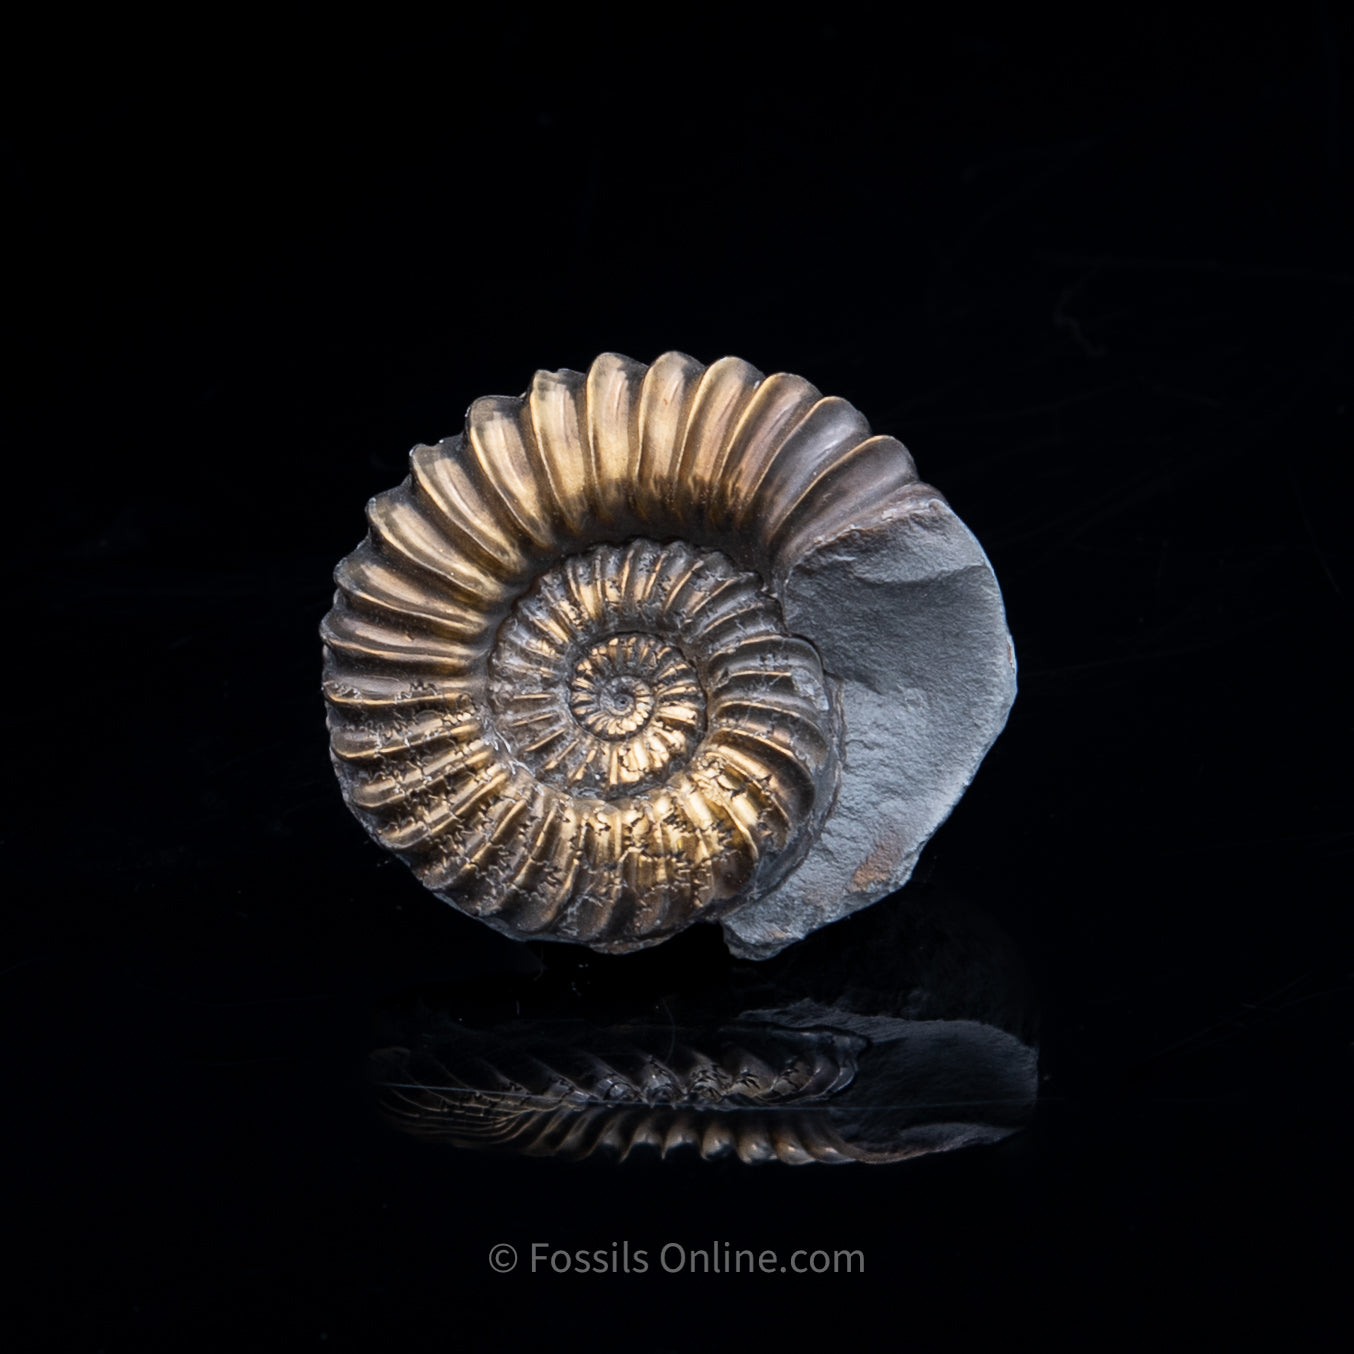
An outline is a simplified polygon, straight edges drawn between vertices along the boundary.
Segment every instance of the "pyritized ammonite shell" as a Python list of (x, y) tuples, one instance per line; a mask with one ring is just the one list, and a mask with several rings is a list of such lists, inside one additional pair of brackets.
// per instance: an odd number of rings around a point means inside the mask
[(734, 357), (705, 366), (674, 352), (647, 367), (608, 353), (587, 372), (538, 372), (523, 398), (487, 397), (470, 406), (464, 435), (413, 449), (409, 480), (368, 504), (369, 538), (337, 567), (335, 604), (323, 625), (332, 755), (348, 804), (376, 840), (399, 854), (437, 895), (502, 931), (628, 951), (659, 942), (697, 919), (719, 919), (737, 952), (761, 957), (902, 884), (924, 842), (953, 805), (1002, 724), (1014, 692), (1014, 665), (995, 579), (980, 548), (894, 438), (874, 436), (855, 408), (791, 375), (765, 376)]

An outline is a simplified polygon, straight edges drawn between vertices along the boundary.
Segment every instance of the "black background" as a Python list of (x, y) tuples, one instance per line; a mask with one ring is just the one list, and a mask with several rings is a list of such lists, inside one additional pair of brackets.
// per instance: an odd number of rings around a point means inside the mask
[[(1080, 17), (870, 15), (831, 5), (816, 19), (594, 9), (338, 18), (332, 10), (77, 16), (15, 33), (6, 61), (11, 594), (6, 939), (7, 1316), (19, 1349), (440, 1348), (491, 1333), (510, 1349), (625, 1342), (683, 1350), (752, 1340), (935, 1343), (977, 1320), (1003, 1339), (1095, 1347), (1139, 1317), (1168, 1345), (1278, 1320), (1309, 1344), (1331, 1318), (1345, 1228), (1351, 1036), (1347, 915), (1350, 576), (1345, 559), (1351, 297), (1347, 27), (1340, 7), (1296, 2), (1256, 20), (1171, 7), (1082, 7)], [(1035, 1127), (999, 1146), (874, 1170), (636, 1161), (621, 1168), (475, 1156), (399, 1138), (372, 1115), (360, 1070), (384, 1005), (414, 984), (577, 961), (504, 941), (435, 902), (344, 811), (327, 759), (316, 634), (335, 562), (361, 539), (364, 500), (401, 480), (408, 447), (453, 433), (475, 395), (521, 392), (535, 368), (584, 367), (603, 349), (648, 361), (670, 348), (801, 373), (901, 438), (986, 547), (1006, 595), (1022, 687), (1007, 729), (910, 884), (986, 908), (1027, 958), (1041, 1000), (1042, 1103)], [(606, 1247), (618, 1242), (864, 1249), (867, 1274), (836, 1278), (494, 1275), (490, 1245)], [(634, 974), (717, 983), (728, 968), (717, 933), (699, 928), (635, 963)]]

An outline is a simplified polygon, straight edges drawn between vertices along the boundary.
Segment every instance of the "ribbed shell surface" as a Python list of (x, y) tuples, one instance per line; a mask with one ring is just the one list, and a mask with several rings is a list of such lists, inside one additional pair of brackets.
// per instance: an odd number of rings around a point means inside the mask
[(439, 897), (511, 934), (545, 936), (620, 951), (639, 948), (762, 894), (798, 864), (831, 808), (840, 770), (841, 713), (811, 637), (788, 632), (776, 588), (806, 546), (829, 537), (865, 506), (916, 481), (910, 456), (894, 438), (873, 436), (859, 412), (794, 375), (765, 376), (734, 357), (706, 366), (672, 352), (647, 367), (608, 353), (586, 372), (538, 372), (524, 398), (484, 397), (470, 406), (464, 435), (412, 451), (410, 478), (368, 504), (369, 537), (337, 567), (335, 604), (322, 626), (332, 755), (348, 804), (376, 840), (401, 856)]

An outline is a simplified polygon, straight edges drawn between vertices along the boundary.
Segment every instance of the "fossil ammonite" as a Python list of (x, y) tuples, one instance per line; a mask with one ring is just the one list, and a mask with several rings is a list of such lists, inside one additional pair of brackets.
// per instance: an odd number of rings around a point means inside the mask
[(855, 408), (790, 374), (765, 375), (735, 357), (705, 365), (671, 352), (648, 366), (608, 353), (586, 372), (538, 372), (524, 397), (483, 397), (469, 407), (464, 434), (412, 450), (410, 478), (368, 504), (369, 537), (337, 567), (335, 604), (322, 625), (332, 756), (347, 803), (375, 840), (399, 855), (437, 896), (509, 935), (571, 941), (618, 953), (657, 944), (697, 920), (718, 920), (734, 952), (760, 958), (899, 887), (1001, 729), (1014, 694), (1014, 661), (998, 586), (981, 548), (895, 438), (875, 435)]

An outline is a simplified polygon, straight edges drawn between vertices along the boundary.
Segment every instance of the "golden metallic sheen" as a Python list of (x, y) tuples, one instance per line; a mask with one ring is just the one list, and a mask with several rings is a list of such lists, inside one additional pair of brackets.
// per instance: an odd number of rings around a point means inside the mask
[(764, 375), (734, 357), (707, 366), (672, 352), (647, 367), (612, 353), (599, 357), (587, 372), (537, 372), (525, 397), (483, 397), (470, 406), (463, 435), (411, 451), (409, 479), (368, 504), (369, 537), (337, 567), (334, 606), (322, 624), (332, 757), (348, 805), (374, 838), (400, 856), (437, 895), (502, 931), (625, 951), (657, 943), (695, 920), (722, 917), (775, 889), (806, 857), (835, 803), (843, 758), (843, 700), (812, 636), (794, 634), (783, 612), (784, 581), (808, 553), (853, 531), (858, 516), (941, 511), (935, 491), (918, 483), (910, 456), (894, 438), (873, 436), (860, 413), (794, 375)]

